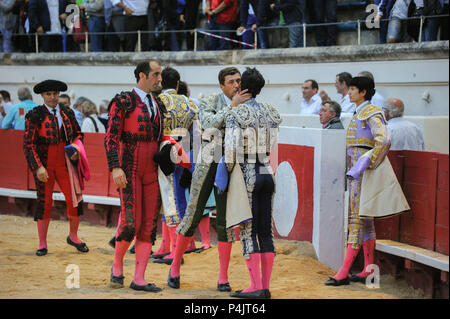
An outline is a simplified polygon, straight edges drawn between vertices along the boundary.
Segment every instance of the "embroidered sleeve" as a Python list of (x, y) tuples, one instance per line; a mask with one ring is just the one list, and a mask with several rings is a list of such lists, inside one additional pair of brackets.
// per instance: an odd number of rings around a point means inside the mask
[(375, 143), (370, 161), (370, 165), (369, 168), (373, 169), (377, 167), (383, 160), (387, 154), (389, 150), (390, 146), (390, 137), (388, 129), (386, 124), (381, 114), (376, 114), (368, 119), (367, 122), (371, 130)]
[(24, 139), (23, 148), (24, 152), (29, 168), (33, 171), (39, 168), (42, 164), (40, 159), (36, 151), (36, 143), (38, 135), (38, 126), (37, 121), (33, 120), (32, 117), (33, 115), (36, 116), (33, 111), (26, 114), (25, 121)]
[(229, 111), (229, 107), (224, 105), (221, 101), (219, 94), (213, 94), (201, 102), (199, 109), (199, 117), (202, 129), (212, 128), (216, 128), (220, 129), (224, 126), (225, 122), (225, 117), (228, 111)]
[[(239, 141), (241, 137), (240, 134), (241, 130), (239, 126), (236, 118), (233, 113), (229, 113), (226, 117), (225, 124), (225, 161), (228, 171), (231, 172), (233, 168), (236, 161), (236, 157), (238, 153)], [(243, 151), (239, 153), (243, 155)]]
[(120, 107), (119, 106), (120, 101), (114, 100), (110, 105), (108, 129), (105, 136), (105, 146), (109, 170), (111, 171), (115, 168), (120, 167), (119, 155), (120, 139), (123, 129), (124, 122), (125, 112), (124, 108)]
[(70, 122), (70, 126), (72, 127), (72, 134), (73, 138), (72, 143), (76, 141), (77, 140), (81, 140), (79, 141), (83, 142), (84, 135), (81, 131), (81, 129), (73, 111), (74, 110), (72, 110), (68, 108), (64, 108), (64, 113), (66, 113), (68, 117)]

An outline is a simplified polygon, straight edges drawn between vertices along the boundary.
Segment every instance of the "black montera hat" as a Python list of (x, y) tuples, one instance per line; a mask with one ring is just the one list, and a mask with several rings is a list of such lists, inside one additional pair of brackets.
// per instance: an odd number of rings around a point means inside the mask
[(67, 85), (63, 82), (56, 80), (45, 80), (35, 85), (33, 89), (34, 93), (39, 94), (46, 92), (53, 91), (57, 91), (59, 92), (68, 90), (67, 89)]

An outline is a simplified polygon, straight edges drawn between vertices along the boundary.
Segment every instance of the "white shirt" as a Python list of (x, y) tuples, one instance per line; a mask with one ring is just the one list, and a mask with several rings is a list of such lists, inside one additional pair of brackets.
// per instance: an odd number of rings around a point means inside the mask
[(49, 34), (61, 34), (61, 26), (59, 16), (59, 0), (46, 0), (49, 12), (51, 25), (50, 30), (45, 33)]
[(303, 97), (301, 104), (301, 107), (300, 114), (318, 114), (320, 110), (322, 104), (322, 100), (318, 93), (311, 97), (309, 104)]
[(233, 100), (230, 100), (223, 92), (222, 95), (225, 101), (228, 106), (231, 105), (232, 101)]
[[(90, 132), (94, 133), (96, 132), (94, 123), (93, 122), (90, 118), (86, 117), (83, 121), (81, 127), (81, 132)], [(106, 131), (104, 125), (101, 123), (96, 114), (91, 114), (90, 117), (94, 120), (96, 124), (98, 129), (98, 133), (105, 133)]]
[(415, 124), (411, 122), (406, 120), (402, 117), (391, 118), (387, 123), (387, 125), (391, 138), (391, 150), (413, 150), (424, 151), (424, 140), (422, 132), (420, 128)]
[(149, 0), (111, 0), (112, 3), (115, 7), (118, 3), (122, 2), (127, 7), (133, 11), (133, 16), (142, 16), (147, 15), (147, 11), (149, 4)]
[(380, 108), (383, 108), (385, 104), (385, 100), (383, 96), (382, 97), (377, 91), (373, 97), (372, 96), (371, 103), (374, 105)]
[(151, 102), (147, 97), (147, 94), (150, 94), (151, 97), (151, 91), (150, 93), (146, 93), (146, 92), (136, 87), (134, 87), (134, 90), (138, 95), (142, 101), (143, 102), (145, 103), (150, 114), (152, 114), (157, 115), (155, 102), (153, 98), (151, 98)]
[[(62, 123), (62, 118), (60, 114), (60, 107), (58, 103), (56, 107), (55, 106), (56, 111), (56, 115), (58, 124), (58, 127), (61, 127)], [(50, 114), (54, 115), (53, 110), (54, 109), (48, 106), (44, 103), (44, 104), (50, 113)]]
[(354, 113), (356, 109), (356, 105), (350, 101), (350, 98), (349, 93), (342, 98), (340, 102), (341, 110), (342, 113), (349, 113), (353, 114)]

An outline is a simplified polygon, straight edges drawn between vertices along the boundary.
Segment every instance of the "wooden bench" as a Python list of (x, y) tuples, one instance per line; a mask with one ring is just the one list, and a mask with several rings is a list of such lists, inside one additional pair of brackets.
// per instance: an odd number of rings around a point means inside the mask
[(449, 256), (436, 252), (403, 243), (390, 240), (376, 240), (376, 250), (401, 257), (438, 269), (442, 271), (449, 272)]

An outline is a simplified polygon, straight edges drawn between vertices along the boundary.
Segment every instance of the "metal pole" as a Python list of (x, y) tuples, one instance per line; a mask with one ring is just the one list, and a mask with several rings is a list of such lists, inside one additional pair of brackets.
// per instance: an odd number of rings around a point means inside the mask
[(194, 52), (198, 51), (197, 50), (197, 38), (198, 34), (197, 33), (197, 29), (194, 29)]
[(303, 23), (303, 47), (306, 47), (306, 23)]
[(357, 21), (358, 25), (357, 31), (358, 33), (358, 45), (361, 45), (361, 26), (359, 18)]
[(35, 39), (36, 53), (39, 53), (39, 44), (38, 37), (38, 33), (35, 33)]
[(258, 37), (257, 30), (255, 30), (254, 35), (254, 49), (257, 50), (258, 42)]
[(141, 52), (141, 30), (136, 31), (138, 32), (138, 40), (137, 42), (138, 46), (138, 52)]
[(88, 32), (85, 32), (85, 51), (86, 53), (89, 52), (88, 45), (89, 47), (88, 36)]
[(418, 42), (421, 43), (422, 41), (422, 35), (423, 29), (424, 17), (422, 16), (421, 15), (420, 22), (419, 37)]

